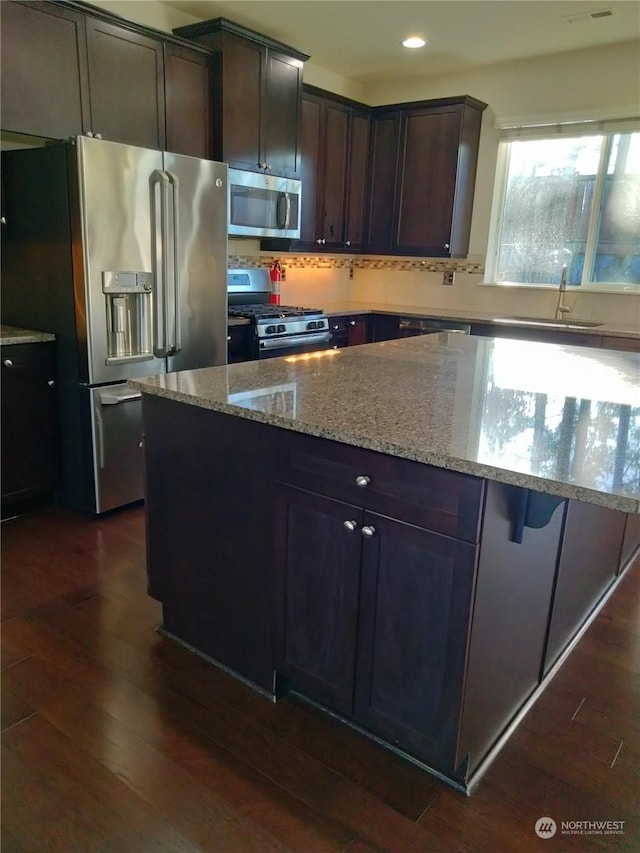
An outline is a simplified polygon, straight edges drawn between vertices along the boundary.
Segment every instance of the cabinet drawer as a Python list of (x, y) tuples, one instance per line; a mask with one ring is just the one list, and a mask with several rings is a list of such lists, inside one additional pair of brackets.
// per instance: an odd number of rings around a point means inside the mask
[(297, 433), (284, 432), (279, 436), (278, 453), (279, 479), (283, 482), (353, 504), (449, 536), (473, 542), (477, 541), (479, 520), (484, 484), (482, 479), (379, 453)]

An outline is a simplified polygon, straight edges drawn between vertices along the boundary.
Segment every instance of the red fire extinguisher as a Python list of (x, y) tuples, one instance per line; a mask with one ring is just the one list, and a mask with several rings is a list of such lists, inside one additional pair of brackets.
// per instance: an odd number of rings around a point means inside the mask
[(269, 297), (269, 301), (271, 304), (280, 305), (280, 283), (282, 279), (282, 268), (279, 260), (275, 260), (272, 265), (270, 272), (270, 280), (271, 284)]

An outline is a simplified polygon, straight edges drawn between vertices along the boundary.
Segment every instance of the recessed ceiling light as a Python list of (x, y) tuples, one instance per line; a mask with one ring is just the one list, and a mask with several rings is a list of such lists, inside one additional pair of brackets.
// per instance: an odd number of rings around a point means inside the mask
[(406, 38), (407, 39), (403, 40), (402, 45), (407, 48), (420, 48), (426, 45), (426, 41), (420, 37), (416, 36)]

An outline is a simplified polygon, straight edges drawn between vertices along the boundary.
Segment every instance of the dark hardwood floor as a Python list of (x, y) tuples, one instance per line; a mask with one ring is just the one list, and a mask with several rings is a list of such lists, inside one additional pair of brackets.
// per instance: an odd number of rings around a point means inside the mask
[[(2, 524), (2, 848), (4, 852), (102, 851), (114, 853), (213, 851), (217, 853), (423, 851), (548, 851), (637, 850), (640, 844), (638, 805), (640, 741), (640, 560), (632, 569), (547, 690), (496, 759), (469, 799), (384, 749), (290, 698), (275, 704), (159, 634), (160, 606), (146, 595), (144, 510), (136, 507), (97, 521), (53, 507)], [(562, 835), (561, 821), (608, 821), (625, 821), (621, 835)], [(552, 839), (539, 839), (533, 827), (542, 815), (555, 819), (559, 830)]]

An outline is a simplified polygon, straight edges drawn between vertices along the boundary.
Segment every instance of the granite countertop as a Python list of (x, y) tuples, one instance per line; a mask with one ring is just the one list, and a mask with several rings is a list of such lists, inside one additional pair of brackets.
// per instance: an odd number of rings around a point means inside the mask
[(128, 383), (143, 392), (384, 453), (627, 512), (640, 513), (640, 354), (606, 350), (442, 333), (306, 355), (269, 359), (132, 380)]
[(55, 341), (55, 335), (48, 333), (20, 328), (7, 325), (0, 325), (0, 345), (11, 345)]
[[(508, 312), (484, 312), (473, 309), (450, 309), (410, 306), (380, 303), (346, 302), (324, 303), (323, 309), (327, 316), (337, 316), (347, 314), (380, 314), (427, 318), (435, 318), (470, 323), (486, 323), (500, 325), (507, 325), (507, 321), (515, 315)], [(603, 335), (614, 337), (640, 338), (640, 329), (637, 324), (611, 323), (577, 329), (553, 325), (545, 323), (539, 326), (527, 323), (517, 324), (517, 328), (547, 328), (555, 332), (578, 332), (582, 334)], [(579, 323), (580, 319), (576, 317), (575, 322)]]

